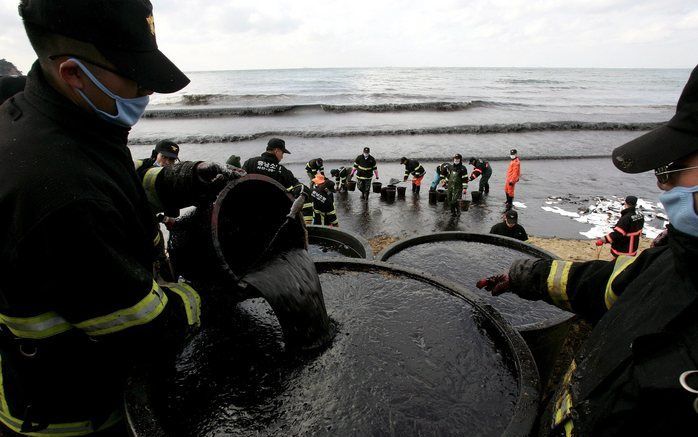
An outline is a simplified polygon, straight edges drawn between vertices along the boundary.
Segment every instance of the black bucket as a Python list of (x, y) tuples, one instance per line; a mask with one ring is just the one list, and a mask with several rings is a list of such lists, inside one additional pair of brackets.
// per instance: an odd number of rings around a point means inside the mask
[(437, 191), (431, 191), (430, 189), (429, 194), (428, 202), (433, 205), (437, 203), (438, 195)]
[(175, 271), (191, 282), (196, 290), (231, 292), (240, 279), (251, 267), (264, 261), (261, 257), (265, 258), (280, 250), (306, 247), (306, 237), (303, 219), (289, 221), (274, 245), (274, 251), (265, 251), (266, 247), (283, 223), (294, 199), (276, 180), (260, 175), (248, 175), (230, 183), (221, 191), (213, 204), (198, 207), (190, 213), (179, 218), (171, 233), (169, 252)]
[(132, 436), (207, 435), (474, 435), (530, 436), (538, 408), (539, 381), (534, 362), (524, 341), (494, 309), (455, 284), (394, 265), (358, 260), (334, 260), (316, 262), (328, 312), (337, 325), (335, 340), (324, 352), (308, 355), (289, 354), (279, 342), (279, 330), (272, 313), (257, 299), (244, 302), (215, 319), (221, 326), (207, 326), (186, 346), (172, 369), (161, 368), (149, 375), (137, 374), (130, 379), (125, 396), (127, 425)]
[(375, 193), (380, 193), (381, 191), (382, 183), (380, 182), (372, 182), (372, 186), (374, 194)]
[(479, 191), (475, 190), (471, 192), (472, 204), (479, 204), (482, 198), (482, 193)]
[(353, 181), (348, 181), (347, 184), (348, 191), (355, 191), (357, 183), (356, 181), (352, 180)]
[(447, 192), (444, 190), (438, 190), (437, 193), (437, 198), (438, 202), (445, 202), (447, 197)]
[(501, 312), (504, 317), (517, 329), (528, 343), (537, 362), (542, 380), (546, 380), (551, 371), (563, 342), (574, 319), (574, 315), (543, 302), (533, 302), (519, 298), (511, 293), (493, 298), (486, 290), (477, 290), (475, 284), (479, 279), (507, 271), (512, 261), (517, 258), (536, 258), (553, 259), (553, 255), (539, 248), (511, 238), (488, 234), (479, 234), (459, 232), (445, 232), (420, 236), (396, 242), (377, 255), (377, 259), (410, 267), (456, 282), (471, 290)]
[(308, 237), (308, 250), (312, 258), (317, 261), (328, 258), (343, 257), (369, 259), (373, 259), (373, 252), (368, 242), (361, 237), (351, 232), (332, 227), (312, 225), (306, 226)]
[(460, 201), (459, 199), (459, 204), (462, 211), (468, 211), (469, 207), (471, 202), (470, 201), (461, 199)]
[(403, 186), (398, 186), (397, 189), (397, 198), (400, 199), (405, 199), (406, 195), (406, 191), (407, 187)]
[(396, 188), (393, 186), (390, 186), (382, 188), (381, 193), (381, 198), (388, 202), (392, 202), (395, 201), (396, 197)]

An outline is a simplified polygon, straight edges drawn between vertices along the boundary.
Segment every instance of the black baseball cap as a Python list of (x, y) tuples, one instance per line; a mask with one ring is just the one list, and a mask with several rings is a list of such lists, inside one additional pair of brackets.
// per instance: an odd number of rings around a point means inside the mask
[(626, 203), (631, 206), (636, 206), (637, 204), (638, 198), (635, 196), (630, 195), (632, 196), (627, 196), (625, 199), (625, 203)]
[(169, 140), (161, 140), (156, 144), (155, 149), (156, 152), (161, 154), (166, 157), (174, 159), (178, 159), (179, 147), (177, 144)]
[(285, 141), (279, 138), (273, 138), (268, 141), (268, 142), (266, 150), (269, 151), (276, 149), (280, 149), (285, 153), (290, 154), (291, 152), (286, 149), (285, 146)]
[(510, 210), (506, 212), (505, 216), (507, 221), (508, 221), (511, 223), (517, 223), (518, 219), (518, 213), (514, 210)]
[(685, 86), (677, 104), (676, 113), (666, 125), (657, 128), (615, 149), (612, 154), (613, 163), (620, 170), (627, 173), (639, 173), (655, 169), (669, 164), (698, 151), (698, 66), (692, 72)]
[(517, 150), (515, 149), (511, 149), (510, 151), (510, 155), (515, 155), (517, 154)]
[(370, 148), (368, 147), (364, 147), (363, 152), (366, 153), (370, 153)]
[(147, 0), (21, 0), (19, 12), (24, 21), (54, 33), (92, 44), (98, 49), (101, 54), (115, 66), (120, 74), (135, 81), (140, 87), (160, 93), (172, 93), (184, 88), (190, 81), (157, 47), (155, 32), (155, 24), (152, 12), (152, 4)]

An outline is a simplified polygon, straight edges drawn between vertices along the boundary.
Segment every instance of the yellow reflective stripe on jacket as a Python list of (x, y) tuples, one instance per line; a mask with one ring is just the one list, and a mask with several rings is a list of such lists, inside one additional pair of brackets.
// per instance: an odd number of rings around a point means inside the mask
[(6, 326), (14, 335), (20, 338), (37, 339), (43, 339), (66, 331), (72, 328), (72, 325), (55, 312), (47, 312), (40, 315), (31, 317), (10, 317), (0, 313), (0, 322)]
[(201, 300), (199, 294), (188, 284), (181, 282), (179, 283), (171, 283), (165, 284), (166, 287), (178, 295), (182, 300), (184, 304), (187, 320), (189, 325), (200, 325), (200, 316)]
[(615, 262), (613, 271), (606, 285), (605, 294), (605, 304), (607, 309), (611, 308), (618, 298), (612, 289), (612, 284), (616, 277), (621, 273), (638, 258), (634, 256), (624, 256), (622, 255), (617, 258)]
[(559, 307), (567, 310), (571, 309), (567, 292), (567, 283), (570, 269), (573, 263), (568, 261), (553, 260), (552, 262), (549, 275), (547, 279), (548, 292), (555, 305)]
[(162, 239), (161, 231), (159, 229), (154, 239), (153, 244), (154, 246), (158, 246)]
[(372, 179), (372, 176), (368, 177), (364, 177), (356, 175), (357, 179), (365, 180), (369, 180)]
[(357, 164), (354, 165), (360, 170), (367, 171), (371, 171), (375, 168), (373, 167), (363, 167)]
[(134, 160), (134, 164), (135, 170), (137, 170), (142, 166), (144, 161), (139, 159), (140, 160)]
[[(41, 430), (33, 432), (23, 433), (23, 435), (36, 436), (61, 436), (66, 437), (87, 435), (96, 432), (105, 430), (119, 422), (122, 418), (121, 409), (113, 412), (105, 422), (98, 429), (93, 428), (92, 422), (86, 421), (66, 423), (50, 424), (45, 428)], [(5, 394), (2, 367), (2, 358), (0, 355), (0, 420), (5, 426), (20, 434), (24, 421), (13, 416), (10, 412)]]
[(574, 427), (572, 417), (573, 400), (569, 388), (573, 374), (576, 369), (576, 362), (573, 360), (562, 380), (562, 388), (559, 395), (555, 401), (555, 406), (553, 414), (553, 428), (562, 424), (565, 432), (565, 436), (571, 436)]
[(151, 205), (156, 211), (160, 211), (164, 209), (162, 205), (156, 190), (155, 184), (156, 184), (157, 177), (164, 167), (152, 167), (146, 171), (142, 181), (143, 188), (145, 189), (146, 195), (148, 200)]
[(84, 331), (91, 336), (96, 336), (108, 334), (120, 331), (135, 326), (141, 325), (149, 322), (158, 316), (163, 310), (167, 303), (167, 297), (163, 291), (154, 280), (153, 285), (151, 290), (148, 295), (135, 305), (129, 308), (120, 310), (105, 316), (98, 317), (74, 324), (75, 327)]

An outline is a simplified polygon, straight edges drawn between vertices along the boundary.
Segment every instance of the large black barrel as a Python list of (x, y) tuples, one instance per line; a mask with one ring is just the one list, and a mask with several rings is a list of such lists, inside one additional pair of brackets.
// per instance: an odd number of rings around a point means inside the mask
[(315, 260), (321, 260), (327, 258), (341, 257), (373, 259), (373, 252), (368, 242), (358, 235), (344, 229), (332, 227), (313, 225), (306, 225), (308, 236), (308, 250), (311, 256)]
[[(169, 252), (176, 272), (192, 282), (196, 289), (231, 292), (242, 275), (275, 253), (292, 248), (303, 248), (307, 244), (303, 219), (291, 220), (281, 230), (294, 199), (276, 180), (260, 175), (247, 175), (228, 184), (219, 194), (214, 203), (199, 207), (178, 219), (171, 233)], [(266, 249), (278, 231), (272, 250)]]
[(316, 262), (329, 314), (338, 328), (334, 341), (325, 351), (306, 355), (289, 354), (284, 347), (278, 323), (262, 299), (244, 301), (215, 318), (214, 326), (206, 325), (179, 356), (172, 369), (160, 369), (147, 377), (139, 373), (130, 380), (125, 398), (128, 424), (132, 436), (209, 435), (323, 435), (456, 435), (529, 436), (538, 408), (538, 375), (526, 343), (492, 307), (483, 304), (476, 296), (452, 283), (390, 264), (353, 260), (334, 260)]
[(505, 318), (518, 330), (529, 345), (538, 365), (541, 377), (545, 381), (549, 375), (574, 318), (572, 314), (544, 302), (534, 302), (522, 299), (512, 294), (505, 294), (494, 298), (486, 291), (476, 289), (475, 284), (479, 279), (507, 271), (512, 261), (518, 258), (537, 258), (553, 259), (552, 254), (529, 244), (511, 238), (494, 235), (458, 232), (444, 232), (419, 236), (394, 243), (377, 255), (377, 259), (417, 269), (458, 283), (471, 290), (500, 311)]

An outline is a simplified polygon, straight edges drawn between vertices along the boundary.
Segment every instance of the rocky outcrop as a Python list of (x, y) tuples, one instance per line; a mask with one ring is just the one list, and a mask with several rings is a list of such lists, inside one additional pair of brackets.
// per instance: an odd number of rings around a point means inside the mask
[(10, 62), (4, 59), (0, 59), (0, 76), (13, 76), (22, 75), (21, 71), (14, 65)]

